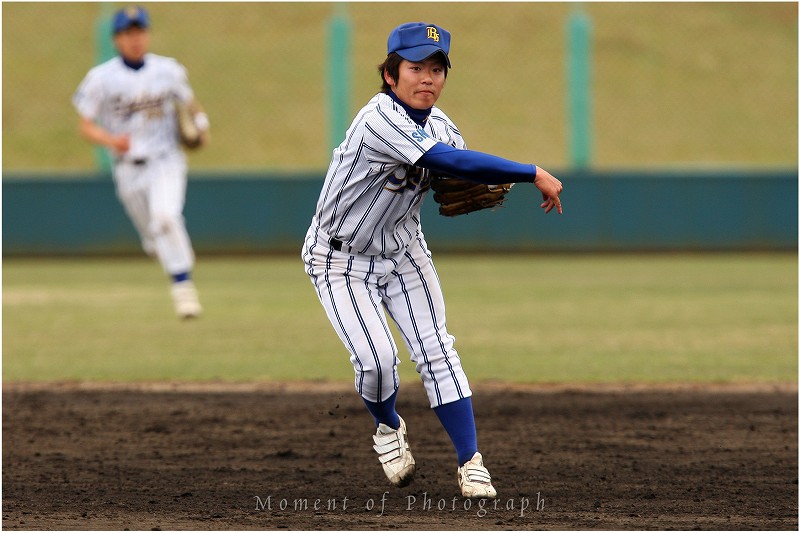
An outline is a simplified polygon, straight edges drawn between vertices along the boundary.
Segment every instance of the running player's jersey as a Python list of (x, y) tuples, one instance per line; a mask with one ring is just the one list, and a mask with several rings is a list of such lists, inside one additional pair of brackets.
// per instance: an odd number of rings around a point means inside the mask
[(346, 244), (354, 251), (368, 255), (393, 254), (404, 249), (420, 230), (420, 207), (430, 187), (430, 178), (427, 170), (414, 166), (419, 159), (439, 141), (460, 149), (465, 148), (465, 144), (456, 126), (442, 111), (433, 107), (423, 129), (409, 117), (406, 111), (387, 94), (379, 93), (357, 114), (341, 145), (335, 149), (317, 205), (315, 221), (323, 233)]
[(96, 122), (113, 134), (130, 134), (131, 144), (126, 157), (132, 159), (156, 157), (180, 148), (174, 109), (174, 98), (188, 103), (194, 96), (184, 67), (174, 59), (149, 53), (144, 56), (144, 66), (137, 70), (127, 67), (119, 56), (92, 68), (81, 83), (73, 97), (73, 103), (80, 116)]

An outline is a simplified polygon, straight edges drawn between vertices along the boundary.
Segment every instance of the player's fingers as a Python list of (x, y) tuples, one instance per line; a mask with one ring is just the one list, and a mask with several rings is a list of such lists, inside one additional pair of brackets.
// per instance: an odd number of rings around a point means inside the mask
[(563, 214), (563, 210), (560, 199), (556, 196), (554, 197), (550, 197), (544, 202), (539, 206), (544, 209), (545, 209), (545, 213), (548, 213), (555, 208), (559, 214)]

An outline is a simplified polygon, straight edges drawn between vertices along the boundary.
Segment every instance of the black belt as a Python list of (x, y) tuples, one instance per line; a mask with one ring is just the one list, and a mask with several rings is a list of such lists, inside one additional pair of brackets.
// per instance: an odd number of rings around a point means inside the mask
[(342, 241), (332, 237), (329, 241), (331, 248), (337, 251), (342, 251), (345, 253), (351, 254), (355, 253), (355, 249), (343, 243)]
[(116, 159), (116, 163), (120, 164), (121, 163), (125, 163), (130, 164), (136, 166), (143, 166), (148, 163), (148, 159), (146, 158), (129, 159), (123, 158)]

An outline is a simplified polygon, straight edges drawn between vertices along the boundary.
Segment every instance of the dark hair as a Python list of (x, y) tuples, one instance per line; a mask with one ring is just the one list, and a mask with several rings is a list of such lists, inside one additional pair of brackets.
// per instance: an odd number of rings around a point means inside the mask
[[(389, 84), (386, 81), (384, 75), (384, 70), (388, 75), (389, 77), (396, 81), (399, 76), (399, 68), (403, 58), (395, 52), (388, 54), (386, 59), (382, 64), (378, 65), (378, 69), (382, 84), (381, 88), (381, 92), (388, 94), (391, 88)], [(446, 57), (444, 56), (442, 52), (437, 52), (433, 57), (439, 61), (444, 68), (445, 79), (447, 76), (448, 70)]]

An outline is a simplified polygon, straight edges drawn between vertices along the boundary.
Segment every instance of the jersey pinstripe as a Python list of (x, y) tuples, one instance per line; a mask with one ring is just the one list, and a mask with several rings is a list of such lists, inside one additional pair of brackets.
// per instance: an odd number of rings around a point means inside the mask
[(401, 107), (385, 94), (379, 93), (357, 114), (340, 146), (335, 149), (316, 208), (315, 222), (321, 231), (331, 237), (339, 240), (360, 253), (368, 255), (393, 254), (405, 249), (419, 232), (421, 205), (429, 189), (429, 176), (426, 170), (414, 166), (421, 156), (440, 141), (458, 148), (465, 148), (465, 144), (456, 126), (442, 111), (434, 107), (423, 129), (416, 124)]
[(188, 103), (193, 97), (193, 92), (189, 84), (186, 69), (175, 59), (150, 53), (144, 57), (144, 66), (137, 71), (127, 67), (119, 56), (109, 60), (91, 69), (81, 83), (73, 96), (73, 104), (81, 116), (96, 122), (113, 134), (130, 134), (131, 145), (126, 157), (132, 159), (153, 157), (180, 150), (174, 108), (174, 98)]

